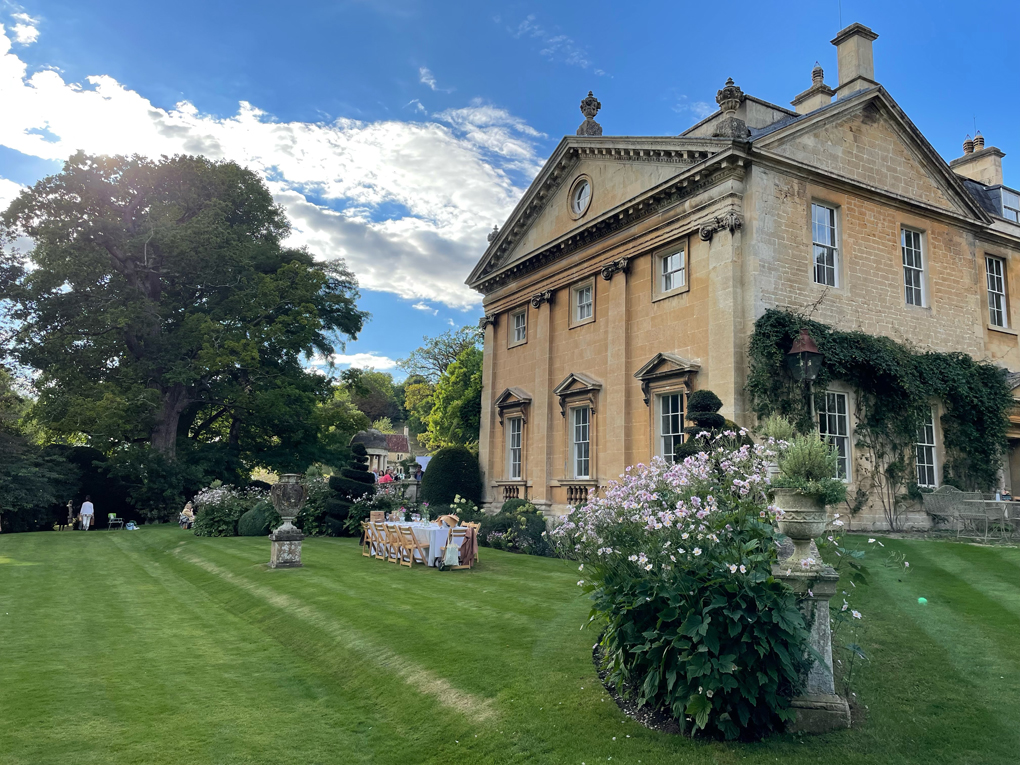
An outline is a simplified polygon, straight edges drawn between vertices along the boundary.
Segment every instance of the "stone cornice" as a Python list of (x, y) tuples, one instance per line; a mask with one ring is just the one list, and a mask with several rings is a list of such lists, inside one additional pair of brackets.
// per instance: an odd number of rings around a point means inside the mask
[(729, 141), (729, 148), (699, 163), (686, 172), (680, 174), (592, 220), (512, 263), (501, 267), (495, 263), (493, 270), (474, 273), (468, 283), (483, 294), (489, 294), (505, 283), (537, 269), (558, 258), (562, 257), (674, 205), (732, 177), (744, 178), (746, 156)]

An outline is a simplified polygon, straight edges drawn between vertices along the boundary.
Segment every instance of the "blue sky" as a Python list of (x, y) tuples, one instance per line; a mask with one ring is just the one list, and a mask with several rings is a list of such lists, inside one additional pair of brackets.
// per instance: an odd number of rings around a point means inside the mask
[(72, 151), (143, 153), (199, 152), (239, 161), (263, 173), (294, 223), (294, 240), (321, 256), (342, 255), (358, 276), (372, 321), (337, 361), (388, 369), (427, 335), (477, 321), (481, 301), (462, 282), (485, 246), (485, 232), (502, 222), (556, 143), (580, 123), (579, 101), (591, 89), (604, 105), (598, 118), (607, 135), (675, 135), (714, 108), (714, 93), (730, 75), (745, 92), (784, 106), (807, 86), (816, 59), (836, 84), (835, 48), (828, 43), (841, 27), (857, 20), (876, 30), (875, 74), (947, 161), (959, 155), (962, 139), (976, 127), (1005, 153), (1006, 184), (1020, 186), (1020, 112), (1016, 84), (1020, 4), (1013, 2), (831, 2), (480, 3), (427, 3), (408, 0), (259, 2), (102, 0), (22, 3), (0, 2), (0, 203), (59, 166)]

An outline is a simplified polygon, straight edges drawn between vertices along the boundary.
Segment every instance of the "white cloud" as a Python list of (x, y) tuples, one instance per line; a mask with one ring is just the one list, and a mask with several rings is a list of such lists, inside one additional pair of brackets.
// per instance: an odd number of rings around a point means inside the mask
[(420, 82), (428, 86), (434, 91), (438, 90), (437, 81), (432, 72), (426, 67), (423, 66), (419, 68), (419, 78)]
[(697, 121), (701, 120), (715, 112), (718, 107), (705, 101), (690, 101), (686, 95), (680, 95), (672, 108), (674, 112), (683, 114), (688, 113), (694, 116)]
[(0, 212), (3, 212), (10, 204), (22, 189), (21, 185), (13, 181), (0, 177)]
[(344, 256), (364, 288), (391, 292), (406, 298), (442, 303), (459, 309), (477, 305), (481, 298), (462, 283), (486, 246), (486, 236), (493, 224), (503, 222), (540, 165), (535, 142), (544, 136), (505, 110), (479, 102), (443, 113), (438, 121), (415, 122), (339, 120), (316, 123), (278, 121), (247, 102), (241, 102), (237, 113), (226, 118), (202, 113), (187, 100), (165, 110), (106, 75), (89, 76), (83, 84), (65, 82), (58, 71), (40, 70), (29, 75), (26, 64), (12, 51), (10, 38), (0, 29), (0, 103), (4, 103), (4, 119), (0, 121), (0, 144), (28, 155), (60, 161), (80, 149), (90, 153), (159, 155), (189, 153), (236, 161), (274, 180), (268, 183), (277, 201), (284, 205), (293, 225), (291, 244), (306, 245), (319, 257)]
[(335, 354), (325, 359), (317, 357), (316, 361), (321, 364), (331, 362), (337, 366), (361, 368), (363, 369), (372, 368), (376, 370), (385, 370), (397, 368), (397, 361), (386, 356), (380, 355), (374, 352), (343, 354)]
[(427, 115), (427, 111), (419, 99), (413, 99), (405, 105), (405, 109), (406, 108), (412, 105), (415, 112)]
[[(539, 54), (549, 59), (559, 61), (568, 65), (587, 69), (594, 66), (585, 48), (577, 43), (573, 38), (563, 34), (554, 34), (537, 22), (535, 15), (530, 14), (515, 28), (511, 27), (507, 29), (512, 36), (519, 39), (525, 37), (537, 40), (542, 45)], [(598, 76), (607, 76), (605, 71), (597, 67), (592, 70)], [(499, 23), (500, 19), (498, 15), (494, 20)]]
[(426, 312), (430, 312), (434, 316), (438, 315), (438, 309), (435, 309), (431, 306), (423, 301), (419, 301), (421, 302), (416, 303), (411, 306), (414, 309)]
[(11, 14), (11, 18), (15, 20), (12, 30), (15, 42), (22, 45), (29, 45), (37, 41), (39, 34), (37, 27), (38, 20), (24, 13), (18, 13)]

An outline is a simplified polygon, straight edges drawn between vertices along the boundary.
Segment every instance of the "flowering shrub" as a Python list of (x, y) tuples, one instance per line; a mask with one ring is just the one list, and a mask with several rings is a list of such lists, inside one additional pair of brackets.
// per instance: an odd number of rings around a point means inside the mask
[(669, 709), (685, 731), (732, 737), (761, 737), (793, 717), (788, 705), (799, 684), (808, 633), (792, 592), (772, 576), (771, 567), (777, 555), (773, 522), (777, 508), (769, 505), (766, 463), (775, 457), (771, 445), (739, 445), (737, 432), (728, 431), (717, 436), (702, 436), (704, 451), (672, 466), (660, 460), (630, 468), (620, 482), (611, 483), (603, 496), (571, 511), (551, 535), (562, 553), (580, 562), (581, 584), (593, 594), (592, 620), (599, 618), (606, 625), (601, 642), (610, 680), (645, 704)]
[(481, 518), (480, 540), (482, 544), (498, 549), (514, 552), (544, 556), (553, 554), (553, 550), (547, 538), (545, 517), (529, 501), (522, 504), (511, 504), (507, 502), (499, 513)]
[(237, 524), (243, 514), (268, 497), (268, 493), (256, 488), (240, 489), (224, 484), (205, 488), (192, 499), (195, 513), (194, 533), (199, 536), (233, 536), (237, 534)]

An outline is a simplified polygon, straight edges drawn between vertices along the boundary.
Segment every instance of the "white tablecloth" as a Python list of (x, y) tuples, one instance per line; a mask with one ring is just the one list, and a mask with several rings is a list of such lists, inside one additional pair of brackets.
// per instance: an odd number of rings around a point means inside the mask
[(449, 534), (449, 529), (445, 524), (441, 525), (411, 522), (410, 523), (386, 522), (386, 526), (391, 529), (395, 529), (399, 526), (411, 526), (416, 538), (423, 548), (427, 550), (429, 566), (435, 566), (437, 561), (440, 557), (442, 548), (446, 545)]

